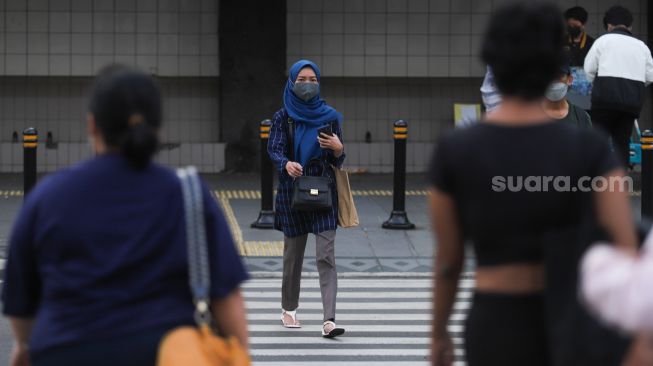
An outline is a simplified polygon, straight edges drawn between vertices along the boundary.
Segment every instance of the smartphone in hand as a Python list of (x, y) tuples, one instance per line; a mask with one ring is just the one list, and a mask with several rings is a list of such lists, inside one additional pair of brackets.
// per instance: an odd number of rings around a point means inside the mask
[(325, 125), (327, 126), (320, 127), (318, 130), (318, 137), (320, 134), (324, 134), (329, 136), (333, 136), (333, 133), (330, 125)]

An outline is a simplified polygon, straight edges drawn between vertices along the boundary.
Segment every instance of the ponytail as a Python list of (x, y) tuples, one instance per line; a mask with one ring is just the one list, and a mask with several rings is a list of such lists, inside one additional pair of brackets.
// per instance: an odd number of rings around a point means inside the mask
[(133, 114), (129, 120), (129, 128), (121, 145), (121, 151), (136, 169), (142, 169), (146, 167), (157, 150), (158, 144), (158, 137), (156, 131), (148, 125), (141, 114)]

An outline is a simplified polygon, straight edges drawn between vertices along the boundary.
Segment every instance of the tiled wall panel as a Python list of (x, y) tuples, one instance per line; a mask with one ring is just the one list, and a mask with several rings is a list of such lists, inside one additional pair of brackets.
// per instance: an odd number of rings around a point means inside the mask
[[(218, 173), (225, 169), (224, 159), (225, 149), (225, 144), (219, 143), (183, 143), (161, 150), (156, 157), (156, 162), (175, 167), (194, 165), (203, 173)], [(68, 167), (82, 161), (94, 157), (88, 143), (58, 143), (56, 148), (48, 148), (43, 144), (39, 144), (37, 151), (37, 172), (51, 172)], [(23, 154), (22, 143), (0, 142), (0, 173), (15, 173), (23, 171)]]
[(105, 65), (116, 62), (139, 67), (149, 73), (165, 76), (217, 76), (219, 72), (218, 41), (218, 0), (5, 0), (0, 2), (0, 75), (57, 76), (92, 76)]
[[(483, 76), (485, 68), (479, 59), (479, 50), (486, 24), (492, 12), (507, 0), (287, 0), (287, 66), (302, 58), (311, 59), (320, 65), (325, 76), (365, 77), (468, 77)], [(597, 36), (603, 33), (602, 22), (603, 13), (612, 5), (619, 3), (629, 8), (634, 14), (633, 32), (641, 39), (646, 39), (647, 26), (646, 19), (647, 0), (557, 0), (562, 9), (577, 5), (584, 6), (589, 13), (587, 28), (590, 34)]]

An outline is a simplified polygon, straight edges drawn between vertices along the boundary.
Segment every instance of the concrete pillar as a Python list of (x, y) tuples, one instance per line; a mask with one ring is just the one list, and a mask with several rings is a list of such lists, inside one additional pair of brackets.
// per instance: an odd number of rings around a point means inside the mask
[(286, 0), (243, 0), (233, 1), (220, 1), (219, 20), (220, 88), (220, 128), (222, 141), (227, 142), (226, 159), (226, 170), (250, 171), (258, 167), (259, 125), (261, 120), (272, 117), (273, 113), (282, 106), (282, 94), (286, 77)]

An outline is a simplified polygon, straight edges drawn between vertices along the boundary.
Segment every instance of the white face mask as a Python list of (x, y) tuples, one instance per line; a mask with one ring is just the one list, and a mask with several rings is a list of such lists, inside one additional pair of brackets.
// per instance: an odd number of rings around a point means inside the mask
[(561, 101), (566, 96), (568, 89), (568, 85), (563, 82), (553, 82), (548, 88), (545, 95), (548, 100), (555, 102)]

